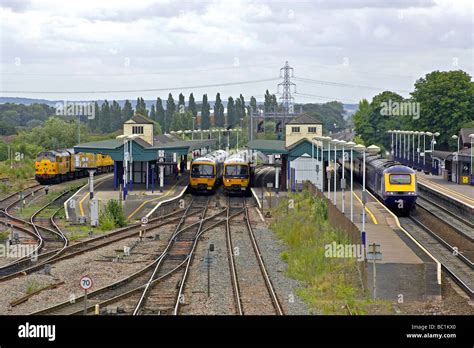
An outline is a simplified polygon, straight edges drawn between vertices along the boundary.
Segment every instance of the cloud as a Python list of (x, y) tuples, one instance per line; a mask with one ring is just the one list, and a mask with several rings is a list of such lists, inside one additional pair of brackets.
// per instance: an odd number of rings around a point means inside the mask
[[(122, 89), (156, 88), (180, 85), (191, 85), (277, 77), (281, 66), (288, 59), (298, 76), (332, 81), (379, 86), (388, 89), (410, 90), (416, 78), (431, 70), (463, 69), (473, 74), (472, 6), (469, 0), (459, 1), (375, 1), (371, 0), (349, 1), (334, 0), (304, 1), (160, 1), (144, 0), (102, 1), (90, 0), (76, 1), (32, 0), (19, 2), (3, 1), (0, 8), (1, 24), (1, 52), (0, 71), (8, 74), (2, 76), (1, 89), (35, 90)], [(332, 96), (348, 100), (371, 96), (373, 91), (342, 88), (329, 88), (313, 84), (301, 84), (301, 92), (318, 95), (328, 92)], [(276, 92), (276, 84), (261, 83), (253, 85), (222, 88), (223, 93), (262, 95), (267, 88)], [(197, 95), (215, 93), (216, 89), (194, 91)], [(48, 79), (41, 74), (53, 74)]]

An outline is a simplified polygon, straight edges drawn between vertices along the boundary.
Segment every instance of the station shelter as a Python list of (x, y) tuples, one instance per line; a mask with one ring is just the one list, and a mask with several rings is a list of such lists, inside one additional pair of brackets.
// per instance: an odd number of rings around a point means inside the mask
[(305, 181), (310, 181), (321, 190), (325, 190), (327, 185), (326, 180), (328, 175), (334, 175), (331, 173), (337, 173), (338, 163), (342, 156), (342, 148), (339, 147), (335, 150), (333, 146), (329, 152), (329, 146), (313, 138), (322, 136), (322, 122), (307, 114), (303, 114), (286, 123), (285, 130), (285, 140), (267, 140), (259, 139), (250, 141), (248, 147), (253, 151), (258, 151), (268, 156), (269, 160), (264, 166), (272, 166), (276, 168), (275, 174), (278, 178), (281, 190), (287, 190), (296, 191), (297, 187)]
[(172, 174), (177, 170), (182, 172), (187, 170), (187, 160), (190, 153), (200, 155), (209, 152), (216, 144), (216, 139), (196, 140), (180, 140), (168, 134), (162, 135), (155, 135), (155, 122), (145, 117), (136, 115), (123, 124), (123, 134), (114, 139), (79, 144), (74, 147), (75, 153), (90, 153), (108, 155), (114, 160), (114, 189), (124, 188), (124, 198), (128, 191), (133, 189), (133, 185), (141, 185), (147, 190), (153, 189), (155, 185), (163, 186), (165, 177)]

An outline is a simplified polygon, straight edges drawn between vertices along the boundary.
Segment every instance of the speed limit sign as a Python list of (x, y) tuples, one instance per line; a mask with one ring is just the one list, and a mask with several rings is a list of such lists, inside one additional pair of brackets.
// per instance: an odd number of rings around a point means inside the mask
[(83, 276), (80, 280), (80, 285), (83, 290), (87, 290), (91, 288), (93, 284), (93, 283), (92, 279), (88, 276)]

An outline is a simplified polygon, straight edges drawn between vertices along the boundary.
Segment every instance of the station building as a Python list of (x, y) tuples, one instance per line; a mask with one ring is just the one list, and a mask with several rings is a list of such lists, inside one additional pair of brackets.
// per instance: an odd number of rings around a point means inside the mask
[(474, 185), (474, 179), (472, 171), (472, 147), (474, 140), (469, 137), (470, 134), (474, 134), (474, 128), (462, 128), (459, 133), (458, 137), (459, 145), (459, 152), (449, 153), (445, 158), (445, 171), (446, 169), (445, 179), (460, 184), (469, 184)]
[(173, 174), (175, 170), (186, 171), (188, 154), (193, 153), (204, 154), (216, 145), (216, 139), (194, 140), (182, 140), (170, 134), (155, 135), (155, 122), (141, 115), (136, 115), (123, 124), (123, 134), (114, 139), (79, 144), (73, 148), (77, 154), (81, 152), (110, 155), (114, 161), (114, 189), (124, 188), (124, 197), (129, 190), (133, 189), (134, 185), (140, 185), (141, 189), (151, 190), (156, 184), (156, 187), (163, 186), (165, 177)]
[(324, 149), (320, 141), (313, 138), (322, 136), (323, 126), (322, 122), (308, 114), (303, 113), (292, 120), (285, 125), (285, 140), (254, 140), (250, 141), (248, 147), (252, 150), (260, 151), (264, 154), (269, 156), (270, 160), (269, 165), (277, 168), (276, 174), (282, 190), (296, 190), (297, 186), (305, 181), (310, 181), (317, 187), (322, 190), (324, 189), (326, 173), (324, 169), (330, 164), (329, 155), (333, 163), (335, 157), (340, 158), (342, 155), (342, 149), (338, 149), (329, 153), (328, 149)]

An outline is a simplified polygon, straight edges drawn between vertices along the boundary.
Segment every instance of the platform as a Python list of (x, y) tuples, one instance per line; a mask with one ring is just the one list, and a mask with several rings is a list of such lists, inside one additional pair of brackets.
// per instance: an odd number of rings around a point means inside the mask
[[(163, 192), (160, 192), (159, 186), (155, 184), (154, 191), (146, 190), (145, 184), (132, 184), (131, 190), (129, 190), (126, 201), (122, 201), (125, 215), (130, 222), (138, 221), (145, 216), (158, 204), (163, 200), (167, 200), (182, 193), (187, 188), (188, 182), (188, 175), (183, 175), (178, 180), (173, 176), (166, 177)], [(77, 221), (82, 215), (89, 223), (89, 186), (87, 185), (78, 190), (72, 198), (74, 203), (67, 203), (68, 215), (69, 221)], [(114, 190), (113, 184), (113, 175), (102, 180), (98, 180), (94, 185), (95, 197), (99, 202), (99, 207), (103, 207), (109, 199), (114, 199), (119, 200), (120, 190)]]
[[(376, 282), (377, 290), (377, 297), (390, 300), (398, 300), (401, 294), (405, 301), (417, 300), (436, 299), (441, 296), (441, 266), (420, 244), (401, 228), (395, 215), (390, 212), (374, 197), (369, 194), (367, 199), (366, 210), (366, 221), (365, 225), (367, 245), (375, 243), (380, 245), (383, 259), (377, 262), (377, 278)], [(354, 183), (353, 200), (353, 222), (362, 231), (362, 213), (361, 188), (359, 184)], [(264, 212), (269, 208), (270, 195), (266, 191), (262, 202), (262, 188), (256, 187), (252, 189), (255, 197)], [(344, 214), (350, 220), (350, 189), (345, 194)], [(367, 277), (369, 289), (372, 289), (372, 266), (369, 261), (367, 269)], [(337, 208), (342, 212), (342, 192), (337, 190)], [(272, 194), (272, 207), (276, 202), (276, 197)], [(334, 198), (334, 191), (331, 191), (331, 203)], [(288, 193), (280, 192), (280, 197)]]
[(474, 209), (474, 186), (469, 185), (465, 185), (459, 184), (445, 180), (442, 176), (438, 176), (428, 175), (422, 172), (417, 172), (418, 185), (422, 187), (420, 188), (426, 187), (430, 188), (445, 196), (451, 197), (452, 198), (467, 206), (471, 209)]

